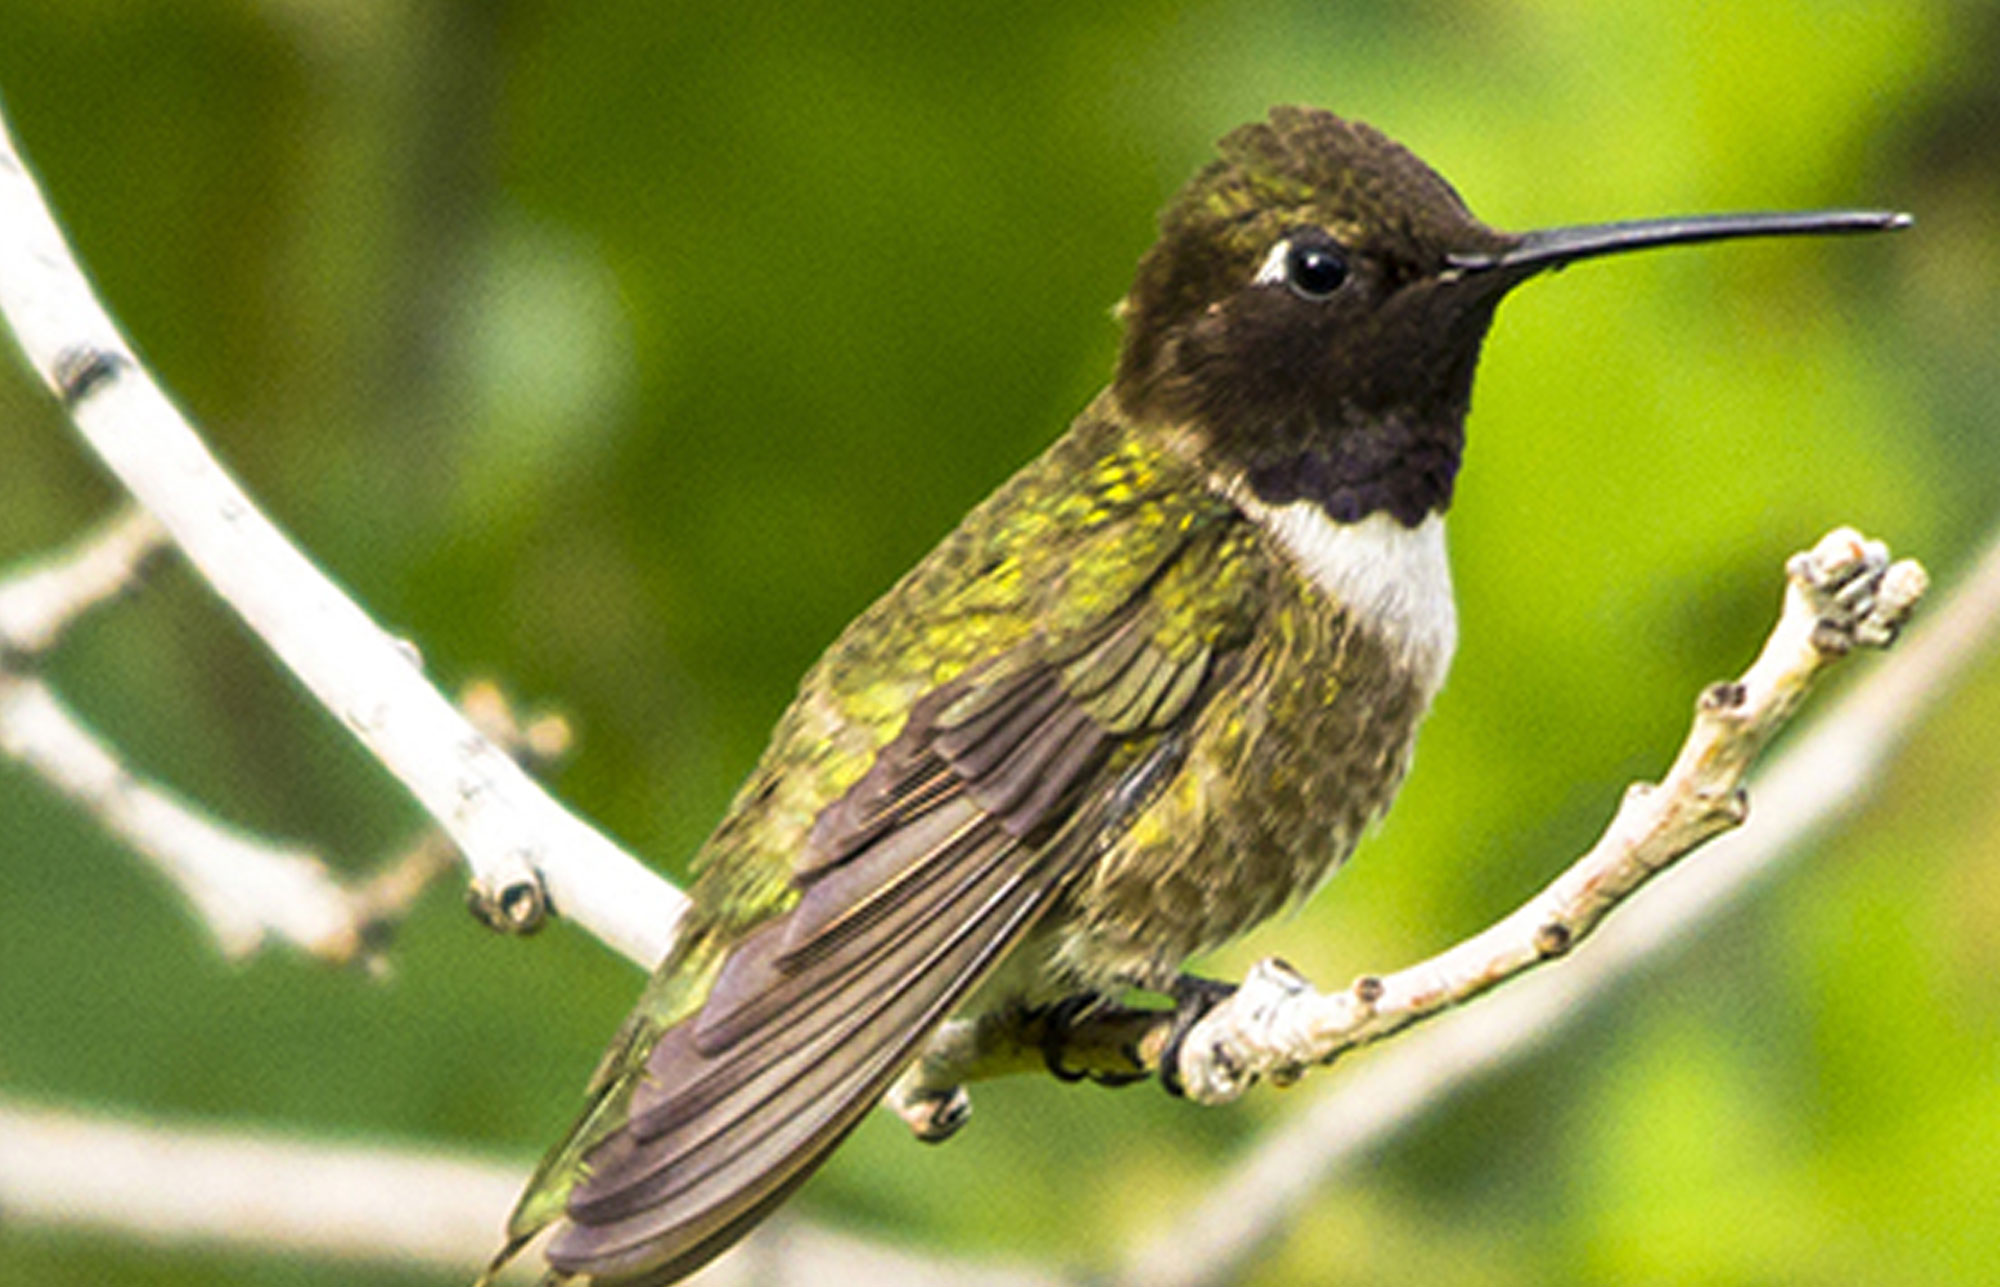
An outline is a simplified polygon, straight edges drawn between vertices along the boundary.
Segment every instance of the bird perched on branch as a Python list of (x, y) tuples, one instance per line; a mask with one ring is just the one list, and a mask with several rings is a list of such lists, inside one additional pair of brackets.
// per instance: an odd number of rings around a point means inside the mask
[(1219, 156), (1174, 199), (1119, 311), (1126, 332), (1114, 379), (1068, 429), (844, 632), (810, 673), (727, 815), (695, 860), (692, 911), (591, 1083), (584, 1113), (531, 1179), (496, 1267), (548, 1226), (551, 1278), (622, 1287), (673, 1282), (727, 1248), (801, 1183), (859, 1121), (947, 1016), (1149, 990), (1173, 997), (1191, 1021), (1216, 991), (1182, 982), (1181, 965), (1308, 895), (1341, 863), (1405, 778), (1417, 727), (1443, 682), (1457, 635), (1443, 528), (1459, 470), (1474, 366), (1497, 303), (1517, 283), (1588, 256), (1706, 239), (1891, 228), (1901, 217), (1859, 211), (1676, 219), (1510, 234), (1482, 225), (1446, 181), (1381, 133), (1322, 111), (1284, 107), (1222, 139)]

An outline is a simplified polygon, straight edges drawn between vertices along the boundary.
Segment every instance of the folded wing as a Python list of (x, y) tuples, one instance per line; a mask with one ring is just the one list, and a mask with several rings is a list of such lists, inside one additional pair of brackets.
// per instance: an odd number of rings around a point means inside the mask
[(1101, 630), (1058, 655), (1028, 645), (926, 696), (859, 782), (819, 816), (795, 871), (799, 901), (736, 943), (700, 1011), (658, 1037), (630, 1093), (628, 1119), (584, 1154), (584, 1177), (569, 1193), (565, 1223), (547, 1251), (554, 1269), (620, 1287), (670, 1282), (719, 1253), (806, 1177), (883, 1093), (931, 1030), (967, 996), (1164, 779), (1215, 659), (1212, 647), (1159, 645), (1149, 601), (1143, 594)]

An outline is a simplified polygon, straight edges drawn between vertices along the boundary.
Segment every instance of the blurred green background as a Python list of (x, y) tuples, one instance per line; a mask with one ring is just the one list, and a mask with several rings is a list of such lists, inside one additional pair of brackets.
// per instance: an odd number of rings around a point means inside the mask
[[(1227, 129), (1284, 100), (1332, 106), (1409, 142), (1500, 227), (1718, 209), (1890, 204), (1920, 224), (1896, 239), (1727, 246), (1587, 266), (1524, 291), (1503, 309), (1482, 372), (1453, 534), (1464, 642), (1396, 815), (1315, 905), (1210, 965), (1227, 972), (1276, 950), (1325, 983), (1410, 961), (1508, 910), (1596, 834), (1627, 781), (1665, 766), (1699, 685), (1740, 668), (1771, 618), (1782, 558), (1844, 521), (1925, 559), (1946, 587), (1999, 512), (2000, 11), (1976, 2), (993, 4), (432, 0), (0, 0), (0, 90), (20, 139), (112, 309), (254, 496), (449, 684), (483, 673), (571, 714), (582, 740), (560, 793), (669, 870), (700, 841), (816, 651), (980, 497), (1051, 439), (1107, 376), (1118, 336), (1109, 316), (1163, 202)], [(1329, 1188), (1255, 1272), (1254, 1283), (1987, 1283), (2000, 1273), (2000, 730), (2000, 668), (1992, 664), (1923, 731), (1854, 826), (1530, 1062), (1458, 1095)], [(474, 927), (455, 888), (435, 889), (398, 941), (386, 983), (274, 955), (231, 969), (153, 876), (18, 769), (0, 765), (0, 1097), (531, 1158), (562, 1128), (639, 975), (571, 929), (507, 942)], [(945, 1150), (918, 1150), (884, 1114), (795, 1203), (818, 1219), (926, 1248), (1097, 1267), (1172, 1215), (1310, 1088), (1218, 1111), (1025, 1079), (980, 1090), (977, 1124)], [(419, 824), (414, 811), (182, 570), (169, 568), (137, 600), (92, 620), (53, 663), (58, 686), (144, 767), (246, 824), (368, 869)], [(106, 512), (115, 492), (15, 363), (0, 373), (0, 559), (46, 550)], [(8, 1224), (0, 1211), (0, 1284), (457, 1282), (120, 1243)]]

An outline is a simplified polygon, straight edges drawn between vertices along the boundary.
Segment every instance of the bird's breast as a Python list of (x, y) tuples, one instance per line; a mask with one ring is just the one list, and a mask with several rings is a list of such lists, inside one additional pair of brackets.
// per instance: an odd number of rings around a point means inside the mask
[(1433, 511), (1413, 528), (1382, 511), (1350, 523), (1335, 522), (1315, 503), (1305, 500), (1269, 507), (1234, 488), (1223, 488), (1251, 520), (1259, 525), (1292, 565), (1353, 622), (1376, 638), (1400, 665), (1408, 667), (1427, 704), (1444, 681), (1457, 642), (1457, 622), (1442, 515)]
[(1266, 587), (1256, 627), (1189, 731), (1186, 759), (1179, 773), (1072, 891), (1055, 948), (1062, 974), (1089, 986), (1169, 980), (1185, 958), (1223, 943), (1308, 894), (1345, 859), (1368, 826), (1386, 809), (1407, 771), (1417, 726), (1442, 683), (1457, 637), (1441, 518), (1434, 515), (1412, 529), (1383, 514), (1352, 524), (1336, 524), (1308, 505), (1243, 511), (1262, 533), (1259, 558)]

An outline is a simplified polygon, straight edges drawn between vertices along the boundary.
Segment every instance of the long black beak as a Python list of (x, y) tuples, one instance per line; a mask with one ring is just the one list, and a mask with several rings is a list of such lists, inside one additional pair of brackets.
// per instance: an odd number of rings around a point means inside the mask
[(1499, 282), (1512, 284), (1534, 274), (1588, 258), (1649, 248), (1747, 237), (1836, 234), (1896, 230), (1912, 224), (1909, 214), (1880, 211), (1822, 211), (1718, 215), (1639, 220), (1558, 228), (1526, 233), (1513, 245), (1501, 251), (1451, 255), (1447, 263), (1465, 277), (1495, 273)]

